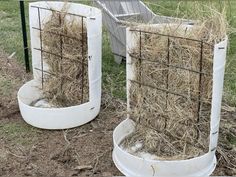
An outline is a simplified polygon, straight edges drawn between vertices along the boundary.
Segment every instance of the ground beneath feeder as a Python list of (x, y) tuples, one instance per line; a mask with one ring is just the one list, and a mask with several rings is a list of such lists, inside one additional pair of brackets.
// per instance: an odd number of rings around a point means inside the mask
[[(91, 176), (117, 176), (122, 175), (116, 168), (111, 157), (113, 145), (112, 144), (112, 135), (114, 128), (126, 117), (118, 113), (126, 109), (125, 103), (113, 98), (108, 94), (103, 94), (102, 107), (101, 112), (95, 120), (81, 127), (63, 131), (51, 131), (36, 129), (26, 124), (21, 117), (18, 107), (16, 98), (16, 94), (19, 88), (26, 80), (30, 80), (30, 76), (26, 75), (21, 65), (17, 64), (15, 58), (9, 59), (7, 54), (0, 52), (0, 107), (0, 176)], [(222, 113), (222, 120), (220, 136), (220, 147), (217, 156), (219, 160), (218, 165), (213, 175), (236, 175), (236, 160), (234, 160), (236, 156), (236, 114), (234, 111), (226, 112)]]

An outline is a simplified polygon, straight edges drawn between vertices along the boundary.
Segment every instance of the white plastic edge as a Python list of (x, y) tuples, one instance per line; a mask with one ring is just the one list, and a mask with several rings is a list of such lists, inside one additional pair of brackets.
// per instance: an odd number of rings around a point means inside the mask
[(113, 153), (113, 160), (116, 166), (125, 176), (136, 177), (142, 176), (149, 177), (153, 176), (164, 177), (206, 177), (210, 175), (214, 171), (216, 164), (216, 158), (214, 152), (209, 152), (205, 155), (190, 159), (186, 160), (175, 160), (171, 161), (159, 160), (149, 160), (138, 157), (131, 154), (122, 149), (119, 145), (123, 138), (129, 134), (134, 131), (134, 122), (130, 119), (126, 119), (118, 125), (115, 129), (113, 133), (113, 142), (114, 146)]

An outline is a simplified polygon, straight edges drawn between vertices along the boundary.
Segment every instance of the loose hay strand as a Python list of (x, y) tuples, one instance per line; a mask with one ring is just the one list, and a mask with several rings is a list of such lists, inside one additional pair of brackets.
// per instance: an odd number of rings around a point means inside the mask
[[(226, 19), (225, 12), (220, 13), (211, 7), (207, 7), (208, 11), (206, 16), (199, 14), (195, 25), (188, 29), (182, 23), (178, 22), (174, 24), (150, 25), (142, 25), (130, 28), (136, 36), (137, 45), (128, 51), (131, 57), (131, 63), (134, 67), (135, 80), (131, 82), (130, 91), (130, 117), (136, 124), (135, 131), (124, 139), (121, 143), (122, 147), (132, 153), (138, 155), (142, 152), (146, 152), (155, 155), (156, 159), (176, 160), (193, 158), (203, 154), (209, 151), (210, 117), (212, 91), (213, 63), (213, 48), (214, 44), (220, 42), (226, 37), (228, 26)], [(137, 143), (141, 143), (143, 148), (133, 150)], [(142, 47), (140, 50), (140, 43), (142, 40)], [(139, 31), (146, 31), (142, 33)]]

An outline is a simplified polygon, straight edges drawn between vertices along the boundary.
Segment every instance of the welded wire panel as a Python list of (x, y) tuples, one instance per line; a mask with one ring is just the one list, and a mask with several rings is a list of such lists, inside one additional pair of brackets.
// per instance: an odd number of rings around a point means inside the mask
[(131, 31), (136, 38), (136, 46), (128, 51), (133, 69), (134, 79), (129, 80), (131, 84), (129, 88), (130, 114), (130, 118), (136, 122), (138, 126), (143, 126), (147, 128), (163, 134), (168, 137), (167, 140), (179, 141), (184, 139), (190, 144), (192, 143), (206, 152), (208, 151), (210, 127), (210, 115), (212, 95), (212, 87), (213, 49), (211, 45), (205, 44), (201, 41), (181, 38), (168, 35), (163, 35), (159, 33), (146, 32), (139, 29)]
[[(38, 9), (38, 26), (33, 26), (32, 29), (39, 32), (40, 45), (39, 48), (33, 48), (41, 53), (41, 61), (40, 68), (33, 68), (36, 70), (41, 72), (41, 79), (42, 89), (46, 98), (55, 105), (60, 106), (69, 106), (78, 105), (89, 101), (89, 90), (88, 73), (87, 38), (86, 17), (80, 15), (68, 13), (65, 11), (57, 11), (52, 9), (33, 6), (30, 7)], [(50, 11), (51, 15), (49, 19), (45, 20), (42, 20), (42, 15), (43, 11)]]

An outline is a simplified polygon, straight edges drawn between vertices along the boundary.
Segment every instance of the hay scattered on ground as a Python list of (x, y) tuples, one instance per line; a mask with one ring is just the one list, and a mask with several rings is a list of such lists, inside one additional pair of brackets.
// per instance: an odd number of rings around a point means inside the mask
[[(122, 147), (132, 153), (137, 155), (141, 152), (145, 152), (156, 155), (157, 159), (166, 159), (170, 160), (179, 159), (186, 159), (198, 156), (208, 152), (209, 144), (210, 122), (210, 116), (212, 89), (213, 55), (213, 48), (214, 44), (224, 39), (227, 32), (227, 22), (224, 13), (220, 13), (213, 9), (209, 8), (209, 14), (199, 19), (194, 26), (189, 29), (182, 24), (164, 24), (158, 27), (157, 26), (145, 25), (133, 28), (141, 30), (158, 33), (166, 35), (175, 36), (193, 39), (198, 41), (188, 40), (152, 34), (141, 34), (141, 53), (140, 50), (140, 40), (139, 32), (136, 32), (137, 36), (137, 44), (135, 48), (128, 50), (132, 58), (132, 66), (134, 66), (135, 74), (134, 81), (131, 81), (130, 94), (130, 118), (136, 122), (136, 127), (134, 133), (126, 137), (121, 143)], [(137, 144), (141, 144), (138, 149), (132, 150)], [(202, 56), (202, 70), (200, 62), (201, 54)], [(202, 102), (199, 108), (199, 98)], [(169, 89), (169, 93), (164, 91)], [(195, 72), (188, 71), (193, 69)], [(197, 73), (201, 70), (202, 74)], [(187, 70), (182, 69), (187, 67)], [(180, 95), (172, 94), (176, 93)]]
[(44, 75), (45, 79), (43, 85), (43, 90), (44, 98), (49, 101), (50, 104), (60, 107), (72, 106), (87, 102), (89, 98), (88, 73), (87, 39), (87, 32), (85, 23), (84, 22), (82, 31), (82, 22), (81, 17), (71, 16), (66, 13), (68, 8), (66, 4), (61, 11), (61, 13), (54, 11), (53, 12), (48, 21), (44, 24), (42, 33), (43, 49), (53, 54), (43, 52), (43, 59), (48, 66), (47, 73)]

